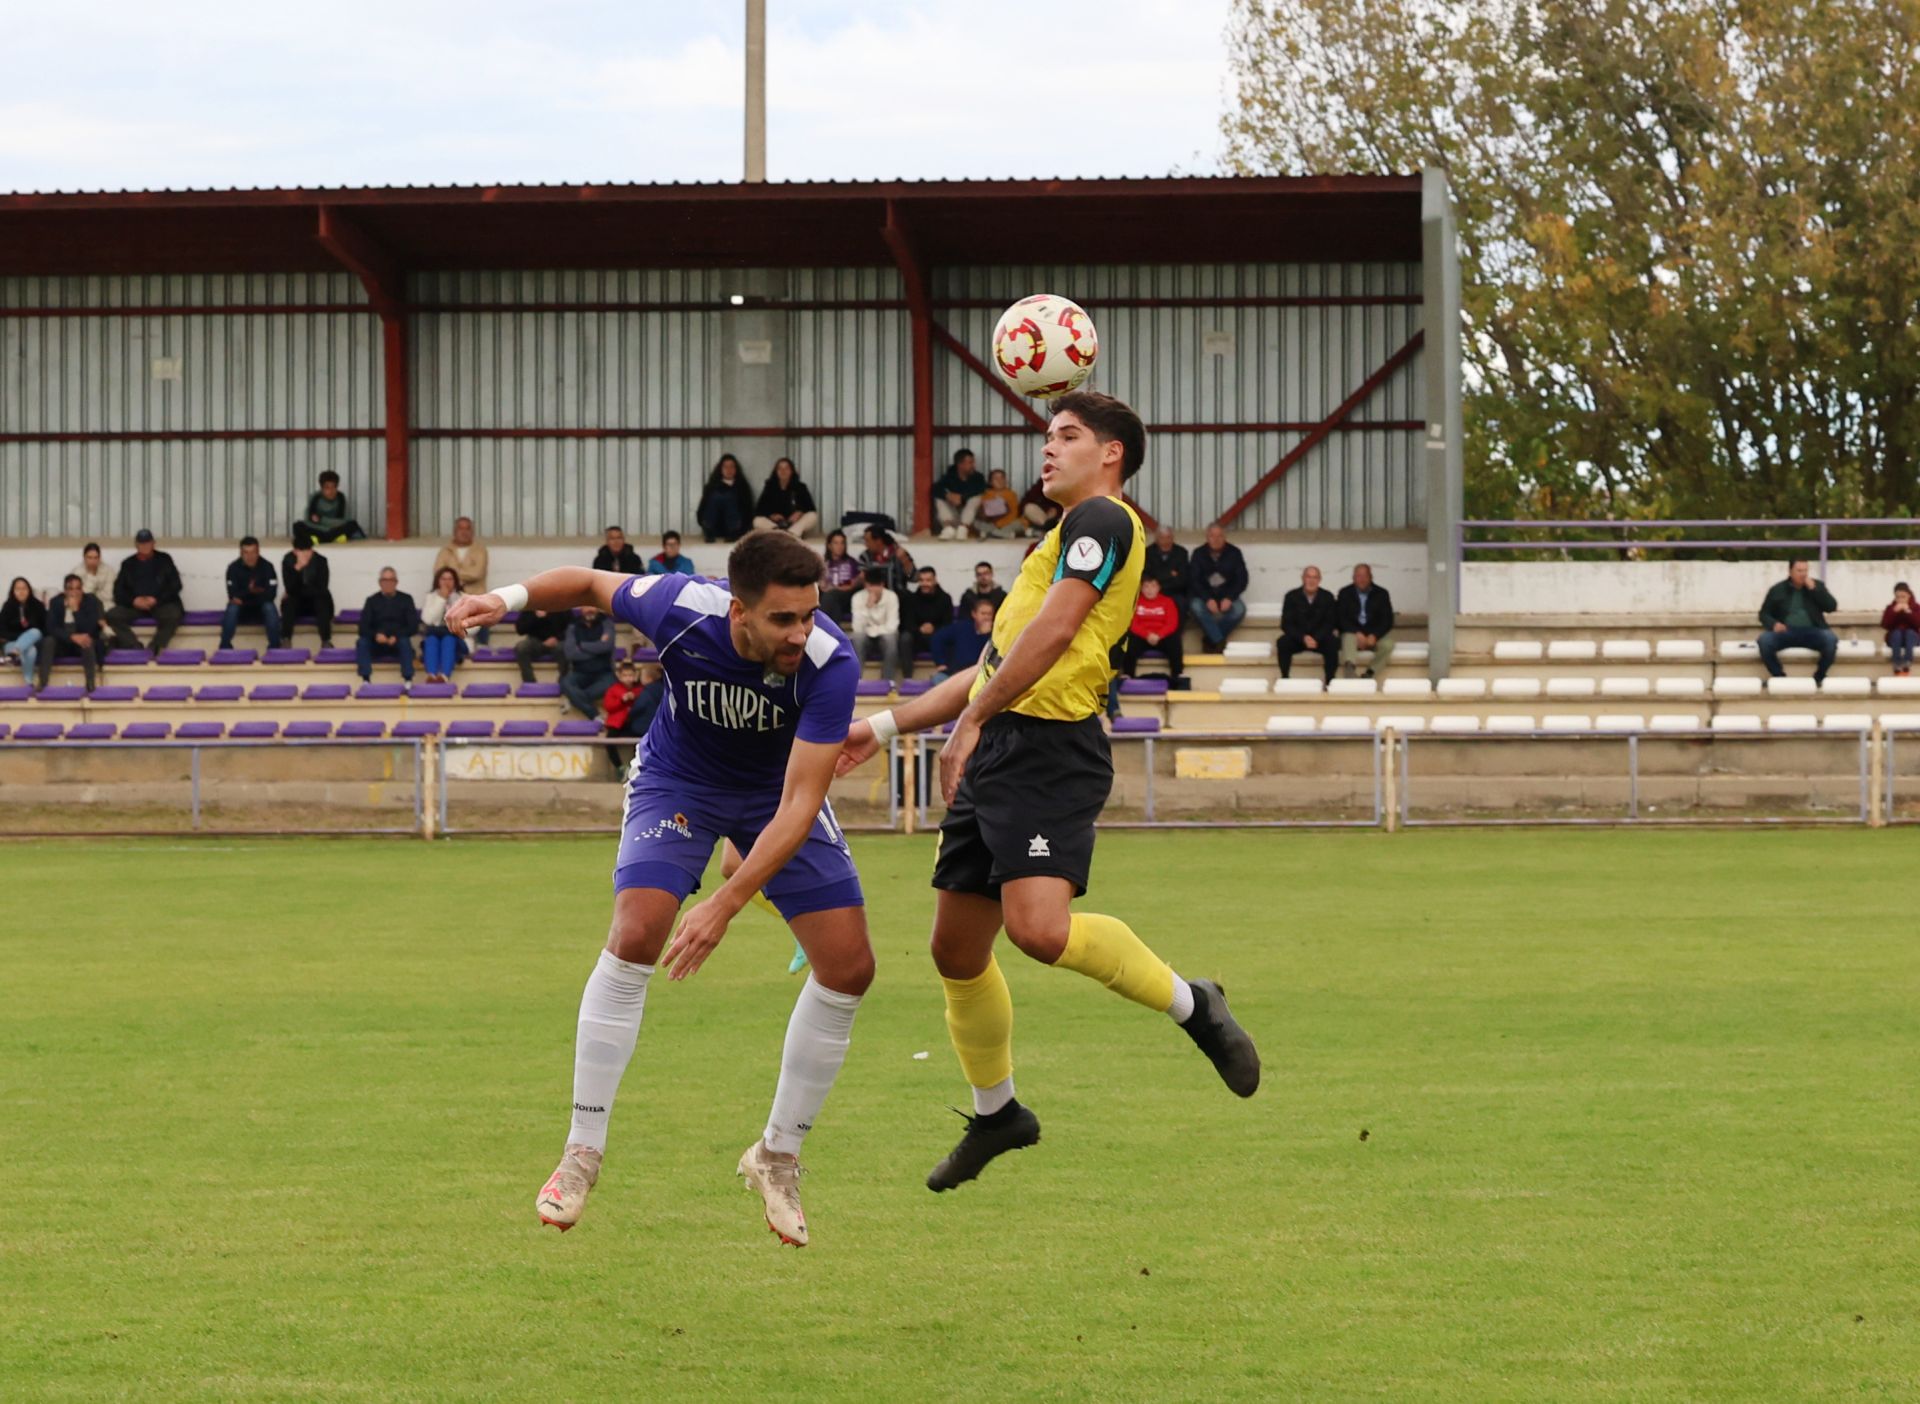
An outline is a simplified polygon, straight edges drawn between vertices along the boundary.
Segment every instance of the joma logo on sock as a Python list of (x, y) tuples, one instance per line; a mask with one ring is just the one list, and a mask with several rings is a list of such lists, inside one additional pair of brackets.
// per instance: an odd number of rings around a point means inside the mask
[(607, 1109), (602, 1106), (588, 1106), (577, 1103), (575, 1103), (572, 1109), (576, 1112), (581, 1112), (593, 1114), (606, 1114)]

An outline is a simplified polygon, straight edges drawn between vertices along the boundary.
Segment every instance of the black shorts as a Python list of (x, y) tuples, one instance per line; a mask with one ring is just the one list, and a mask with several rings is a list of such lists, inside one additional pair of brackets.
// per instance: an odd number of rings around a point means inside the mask
[(932, 885), (938, 889), (983, 895), (998, 900), (1002, 884), (1028, 876), (1058, 876), (1073, 882), (1078, 896), (1086, 893), (1095, 840), (1095, 823), (1110, 794), (1114, 775), (1108, 738), (1098, 716), (1069, 722), (1004, 712), (984, 726), (953, 803), (942, 822)]

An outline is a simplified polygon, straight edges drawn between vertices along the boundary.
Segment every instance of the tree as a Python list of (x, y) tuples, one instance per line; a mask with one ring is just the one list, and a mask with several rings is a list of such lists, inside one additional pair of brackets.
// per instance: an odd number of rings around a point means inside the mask
[(1469, 516), (1904, 516), (1920, 506), (1920, 82), (1916, 82), (1920, 0), (1237, 0), (1229, 34), (1238, 103), (1223, 120), (1230, 166), (1243, 172), (1446, 170), (1454, 194), (1462, 262)]

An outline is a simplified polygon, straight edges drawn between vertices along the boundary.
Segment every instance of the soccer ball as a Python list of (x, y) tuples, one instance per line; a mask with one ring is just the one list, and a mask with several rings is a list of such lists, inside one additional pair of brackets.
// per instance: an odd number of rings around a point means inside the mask
[(993, 338), (993, 364), (1015, 391), (1032, 398), (1051, 399), (1076, 389), (1088, 379), (1098, 355), (1098, 338), (1090, 316), (1073, 301), (1053, 293), (1025, 297), (1006, 310), (996, 326)]

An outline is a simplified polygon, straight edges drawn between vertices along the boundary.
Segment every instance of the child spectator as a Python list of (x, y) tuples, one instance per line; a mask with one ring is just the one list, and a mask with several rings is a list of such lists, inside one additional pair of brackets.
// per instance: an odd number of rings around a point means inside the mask
[(339, 489), (339, 474), (328, 469), (318, 476), (318, 490), (310, 496), (302, 524), (307, 527), (315, 540), (324, 543), (342, 540), (365, 539), (365, 532), (351, 516), (347, 498)]
[(1910, 676), (1916, 646), (1920, 646), (1920, 608), (1916, 603), (1910, 586), (1905, 582), (1895, 584), (1893, 602), (1884, 609), (1881, 624), (1891, 653), (1894, 676)]
[(445, 623), (447, 612), (462, 596), (459, 573), (455, 565), (440, 566), (435, 573), (433, 589), (423, 602), (420, 613), (424, 634), (422, 645), (423, 664), (429, 682), (440, 683), (448, 682), (465, 648), (463, 641), (453, 636)]
[(1139, 663), (1148, 649), (1158, 650), (1167, 660), (1170, 678), (1179, 678), (1183, 672), (1183, 654), (1182, 633), (1185, 622), (1180, 604), (1175, 598), (1163, 592), (1160, 580), (1152, 575), (1143, 575), (1130, 630), (1122, 642), (1122, 670), (1127, 677), (1136, 677)]
[(1026, 522), (1021, 514), (1018, 498), (1011, 490), (1005, 470), (995, 469), (988, 474), (988, 486), (982, 495), (978, 523), (986, 536), (1002, 539), (1010, 539), (1026, 534)]
[(648, 575), (682, 574), (687, 575), (696, 574), (693, 562), (681, 553), (681, 533), (669, 529), (662, 536), (662, 550), (649, 559), (646, 569)]

